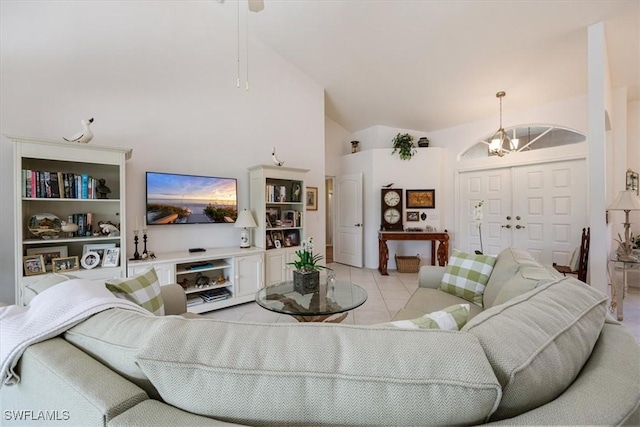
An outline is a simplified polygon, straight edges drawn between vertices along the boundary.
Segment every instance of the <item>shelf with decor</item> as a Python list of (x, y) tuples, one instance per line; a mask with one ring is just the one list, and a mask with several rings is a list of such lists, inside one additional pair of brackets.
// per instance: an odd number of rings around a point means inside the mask
[[(15, 268), (16, 282), (15, 299), (17, 304), (22, 304), (23, 287), (39, 281), (53, 273), (67, 273), (81, 278), (94, 279), (120, 278), (126, 276), (126, 238), (117, 228), (124, 230), (125, 194), (125, 163), (131, 156), (133, 150), (125, 148), (5, 135), (14, 143), (15, 151), (14, 173), (15, 181)], [(109, 260), (103, 259), (106, 253)]]
[(252, 230), (253, 236), (253, 244), (266, 250), (265, 261), (266, 286), (292, 279), (292, 268), (288, 264), (295, 256), (295, 251), (299, 249), (302, 242), (305, 238), (305, 176), (309, 170), (305, 169), (267, 165), (258, 165), (250, 168), (250, 208), (259, 226)]
[(176, 283), (180, 284), (183, 288), (187, 298), (187, 311), (195, 313), (201, 313), (247, 302), (254, 300), (256, 292), (264, 286), (264, 250), (254, 247), (241, 249), (242, 248), (207, 248), (204, 252), (191, 253), (184, 251), (168, 253), (156, 253), (156, 259), (129, 262), (128, 275), (131, 276), (142, 273), (151, 267), (155, 269), (161, 286)]

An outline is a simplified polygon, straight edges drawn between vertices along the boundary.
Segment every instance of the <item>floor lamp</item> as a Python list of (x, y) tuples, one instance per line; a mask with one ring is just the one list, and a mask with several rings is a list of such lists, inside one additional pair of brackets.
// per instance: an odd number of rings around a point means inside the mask
[(625, 190), (620, 192), (616, 199), (614, 201), (608, 208), (608, 210), (621, 210), (625, 212), (625, 220), (624, 224), (625, 232), (625, 237), (623, 242), (621, 236), (618, 241), (619, 245), (618, 255), (621, 260), (638, 261), (637, 257), (633, 256), (633, 243), (631, 239), (629, 216), (630, 210), (640, 210), (640, 199), (636, 194), (636, 190)]

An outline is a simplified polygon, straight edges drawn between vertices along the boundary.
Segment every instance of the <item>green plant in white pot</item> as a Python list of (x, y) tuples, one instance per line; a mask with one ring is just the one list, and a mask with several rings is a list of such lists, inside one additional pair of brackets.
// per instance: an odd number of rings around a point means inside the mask
[(410, 134), (406, 133), (403, 134), (399, 133), (392, 140), (394, 149), (392, 154), (399, 152), (400, 159), (405, 160), (410, 160), (415, 153), (417, 152), (413, 141), (415, 139)]

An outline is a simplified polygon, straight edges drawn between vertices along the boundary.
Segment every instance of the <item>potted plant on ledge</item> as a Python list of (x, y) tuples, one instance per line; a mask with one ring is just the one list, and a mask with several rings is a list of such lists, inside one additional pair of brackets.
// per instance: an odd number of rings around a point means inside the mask
[(415, 146), (413, 142), (414, 137), (407, 133), (402, 134), (398, 133), (392, 140), (394, 149), (392, 154), (395, 154), (397, 150), (399, 153), (400, 159), (405, 160), (410, 160), (416, 152)]
[(296, 269), (293, 273), (294, 290), (303, 295), (308, 293), (317, 292), (319, 288), (319, 270), (327, 267), (316, 264), (324, 257), (318, 254), (313, 255), (313, 238), (309, 237), (308, 239), (302, 242), (302, 250), (296, 250), (297, 260), (287, 263), (289, 265), (294, 265)]

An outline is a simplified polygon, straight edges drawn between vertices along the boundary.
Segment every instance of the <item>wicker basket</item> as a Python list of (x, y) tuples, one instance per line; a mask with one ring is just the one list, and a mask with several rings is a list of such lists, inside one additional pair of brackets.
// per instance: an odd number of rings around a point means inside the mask
[(395, 259), (397, 267), (398, 272), (403, 273), (415, 273), (419, 271), (420, 262), (420, 258), (419, 254), (415, 256), (401, 256), (395, 255)]

